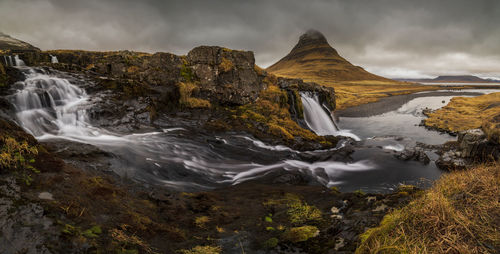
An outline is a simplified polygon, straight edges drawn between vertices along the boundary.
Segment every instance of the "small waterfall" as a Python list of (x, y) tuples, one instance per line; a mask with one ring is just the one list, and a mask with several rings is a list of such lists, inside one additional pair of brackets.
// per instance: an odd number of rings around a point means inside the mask
[[(85, 91), (72, 84), (67, 80), (47, 75), (30, 68), (29, 72), (26, 73), (27, 79), (16, 84), (20, 89), (11, 97), (11, 101), (17, 109), (17, 117), (23, 127), (32, 134), (37, 137), (47, 134), (51, 134), (56, 135), (62, 132), (78, 132), (86, 129), (88, 120), (87, 111), (80, 106), (88, 99)], [(90, 133), (90, 130), (85, 131)]]
[(359, 142), (360, 138), (348, 130), (339, 130), (332, 118), (331, 114), (327, 108), (322, 106), (320, 102), (317, 94), (308, 92), (301, 92), (301, 98), (303, 106), (304, 112), (304, 117), (305, 121), (309, 128), (317, 134), (322, 136), (327, 135), (343, 136), (350, 137), (355, 140)]
[(21, 59), (20, 59), (18, 55), (15, 55), (14, 59), (15, 61), (15, 66), (26, 66), (24, 61)]
[(9, 54), (8, 58), (9, 60), (9, 64), (7, 65), (11, 66), (14, 66), (12, 59), (12, 58)]
[(59, 63), (57, 57), (52, 55), (50, 55), (51, 59), (51, 63)]
[(9, 66), (9, 64), (6, 56), (4, 54), (3, 59), (4, 57), (5, 66)]

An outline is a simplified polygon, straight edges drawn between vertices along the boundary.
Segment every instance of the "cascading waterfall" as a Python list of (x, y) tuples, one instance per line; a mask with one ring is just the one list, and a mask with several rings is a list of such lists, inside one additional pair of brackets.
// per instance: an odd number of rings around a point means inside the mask
[(350, 137), (359, 142), (360, 138), (347, 130), (339, 130), (336, 125), (326, 108), (323, 107), (320, 102), (317, 94), (309, 92), (302, 92), (300, 93), (304, 111), (304, 117), (305, 121), (309, 128), (313, 131), (318, 135), (334, 135)]
[[(354, 172), (371, 170), (377, 167), (365, 159), (350, 163), (334, 161), (318, 161), (312, 162), (300, 160), (299, 152), (283, 146), (269, 146), (250, 137), (228, 134), (219, 142), (214, 144), (207, 141), (210, 137), (178, 127), (148, 133), (120, 135), (91, 125), (87, 111), (89, 98), (85, 91), (67, 80), (48, 73), (43, 69), (25, 67), (19, 69), (25, 74), (26, 79), (13, 85), (19, 90), (9, 98), (17, 111), (17, 119), (20, 125), (39, 140), (56, 139), (64, 139), (94, 145), (121, 158), (111, 168), (117, 173), (140, 181), (168, 186), (185, 190), (196, 190), (216, 187), (227, 184), (235, 184), (254, 179), (268, 176), (274, 172), (292, 171), (299, 172), (313, 181), (329, 186), (339, 184), (338, 179), (345, 173), (350, 175)], [(310, 124), (326, 134), (336, 134), (336, 128), (314, 97), (304, 95), (305, 114)], [(310, 151), (308, 156), (329, 151)], [(320, 119), (325, 122), (316, 122)]]
[(15, 66), (25, 66), (25, 62), (21, 59), (20, 59), (18, 55), (15, 55), (14, 59), (15, 63)]
[(9, 64), (7, 65), (11, 66), (14, 66), (12, 59), (12, 58), (9, 54), (8, 58), (9, 60)]
[(50, 55), (51, 59), (51, 63), (59, 63), (57, 57), (57, 56)]
[(70, 83), (68, 80), (50, 76), (40, 72), (40, 70), (31, 69), (25, 73), (26, 79), (15, 84), (20, 89), (11, 99), (11, 101), (17, 109), (17, 119), (24, 128), (33, 135), (40, 138), (44, 135), (61, 135), (66, 134), (93, 135), (92, 129), (88, 129), (88, 116), (86, 110), (80, 106), (88, 99), (84, 90)]

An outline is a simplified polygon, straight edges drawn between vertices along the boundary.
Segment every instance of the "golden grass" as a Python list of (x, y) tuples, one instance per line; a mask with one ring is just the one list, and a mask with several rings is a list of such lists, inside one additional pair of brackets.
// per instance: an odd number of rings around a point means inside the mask
[(396, 210), (385, 216), (379, 227), (367, 230), (361, 237), (362, 242), (356, 253), (466, 253), (494, 253), (500, 249), (500, 164), (480, 165), (465, 171), (457, 171), (444, 175), (428, 190), (420, 197), (401, 209)]
[(425, 125), (431, 127), (455, 132), (484, 127), (482, 128), (490, 137), (498, 142), (499, 141), (500, 123), (500, 93), (494, 93), (475, 97), (456, 97), (452, 99), (448, 105), (428, 115), (430, 117), (425, 120)]
[(211, 106), (210, 102), (208, 100), (202, 99), (201, 98), (191, 97), (191, 96), (194, 91), (198, 89), (197, 85), (191, 82), (181, 82), (177, 84), (179, 91), (179, 102), (181, 106), (189, 108), (210, 108)]
[(336, 81), (335, 78), (323, 77), (317, 75), (311, 74), (306, 75), (301, 73), (285, 74), (278, 72), (272, 72), (278, 76), (290, 78), (300, 78), (307, 82), (314, 82), (326, 87), (332, 87), (335, 89), (337, 110), (343, 109), (368, 103), (375, 102), (385, 97), (397, 95), (407, 94), (424, 91), (430, 91), (442, 89), (443, 87), (426, 85), (420, 85), (413, 83), (395, 81), (385, 80), (367, 80), (345, 81)]

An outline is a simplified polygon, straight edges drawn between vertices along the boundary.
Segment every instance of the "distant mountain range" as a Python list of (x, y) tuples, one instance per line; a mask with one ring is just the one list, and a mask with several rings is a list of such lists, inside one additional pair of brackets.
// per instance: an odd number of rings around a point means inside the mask
[(439, 76), (433, 79), (398, 79), (396, 80), (412, 82), (429, 83), (499, 83), (500, 81), (500, 80), (490, 79), (484, 79), (476, 76), (470, 75), (449, 75), (445, 76)]
[(20, 51), (39, 51), (41, 50), (37, 48), (30, 44), (20, 40), (14, 38), (8, 35), (1, 32), (0, 33), (0, 50)]
[(267, 71), (279, 76), (294, 78), (299, 78), (310, 81), (317, 81), (319, 80), (327, 82), (352, 81), (373, 81), (394, 82), (394, 81), (371, 73), (358, 66), (354, 65), (339, 55), (337, 51), (330, 45), (324, 35), (318, 31), (314, 30), (310, 30), (301, 36), (298, 42), (290, 53), (276, 63), (266, 69)]

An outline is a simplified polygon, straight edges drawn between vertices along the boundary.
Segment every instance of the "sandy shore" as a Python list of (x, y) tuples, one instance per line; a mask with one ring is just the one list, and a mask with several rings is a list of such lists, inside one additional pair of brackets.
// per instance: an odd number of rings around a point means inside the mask
[(335, 116), (348, 117), (367, 117), (382, 114), (391, 111), (396, 110), (409, 101), (416, 98), (421, 97), (449, 96), (475, 96), (482, 95), (482, 93), (472, 92), (460, 92), (438, 91), (434, 91), (430, 92), (416, 93), (411, 94), (401, 95), (392, 96), (383, 98), (376, 102), (361, 105), (337, 111), (335, 111)]

